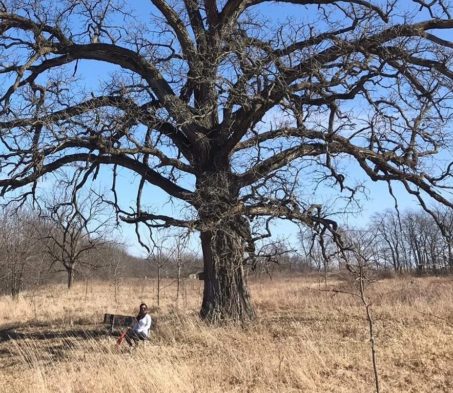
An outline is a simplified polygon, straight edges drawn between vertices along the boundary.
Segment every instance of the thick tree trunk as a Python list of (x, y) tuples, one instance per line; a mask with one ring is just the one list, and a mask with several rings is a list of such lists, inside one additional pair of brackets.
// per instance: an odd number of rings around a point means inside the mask
[(229, 167), (228, 160), (222, 161), (220, 156), (209, 165), (205, 165), (209, 169), (197, 178), (197, 186), (200, 204), (198, 211), (202, 227), (201, 234), (201, 241), (204, 263), (204, 288), (202, 305), (200, 313), (201, 318), (211, 323), (236, 322), (244, 322), (255, 318), (255, 313), (251, 302), (243, 269), (244, 253), (246, 247), (251, 247), (251, 240), (249, 224), (240, 214), (235, 214), (233, 209), (237, 206), (239, 190)]
[(67, 269), (67, 286), (68, 290), (71, 289), (74, 282), (74, 278), (75, 272), (73, 267)]
[(210, 322), (215, 323), (231, 321), (238, 322), (243, 322), (249, 320), (254, 319), (255, 314), (248, 291), (243, 269), (243, 253), (242, 238), (238, 235), (229, 231), (225, 228), (220, 228), (200, 233), (204, 260), (204, 289), (202, 306), (200, 314), (202, 318)]

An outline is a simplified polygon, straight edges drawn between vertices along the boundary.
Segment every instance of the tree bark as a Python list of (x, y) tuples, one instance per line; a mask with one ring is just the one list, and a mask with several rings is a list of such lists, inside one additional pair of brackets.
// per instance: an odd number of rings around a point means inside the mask
[(74, 282), (74, 278), (75, 272), (73, 267), (67, 269), (67, 276), (68, 274), (67, 281), (67, 287), (69, 291), (71, 289)]
[(244, 322), (255, 318), (255, 312), (250, 299), (243, 267), (245, 247), (250, 238), (250, 230), (248, 221), (238, 214), (234, 214), (234, 208), (238, 202), (239, 190), (231, 173), (228, 160), (223, 160), (219, 154), (213, 162), (205, 166), (205, 170), (197, 180), (197, 192), (200, 204), (198, 212), (202, 227), (200, 233), (204, 264), (204, 288), (202, 305), (200, 313), (201, 318), (211, 323), (236, 322)]
[(210, 322), (215, 323), (231, 321), (235, 322), (251, 320), (255, 318), (255, 312), (251, 302), (243, 269), (243, 253), (242, 240), (240, 236), (230, 232), (224, 228), (220, 228), (201, 233), (201, 241), (204, 260), (204, 285), (203, 300), (200, 314), (202, 318)]

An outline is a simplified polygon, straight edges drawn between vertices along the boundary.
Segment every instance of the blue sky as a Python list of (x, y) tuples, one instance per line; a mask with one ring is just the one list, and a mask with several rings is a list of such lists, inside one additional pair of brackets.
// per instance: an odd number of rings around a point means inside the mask
[[(394, 201), (389, 194), (387, 185), (366, 180), (368, 191), (360, 197), (363, 208), (345, 216), (337, 217), (339, 221), (349, 225), (360, 226), (366, 225), (370, 217), (375, 213), (394, 207)], [(178, 204), (174, 207), (168, 203), (168, 198), (161, 190), (153, 186), (147, 186), (145, 194), (151, 209), (160, 213), (178, 216)], [(79, 64), (78, 74), (83, 75), (87, 84), (94, 84), (108, 73), (119, 68), (91, 61), (87, 61)], [(122, 200), (127, 202), (123, 206), (133, 205), (135, 201), (135, 193), (138, 183), (137, 177), (128, 173), (121, 172), (118, 182), (118, 189)], [(269, 4), (262, 8), (266, 17), (279, 19), (283, 21), (290, 17), (297, 19), (300, 14), (300, 8), (292, 5), (283, 5)], [(292, 243), (297, 242), (297, 227), (293, 224), (280, 220), (274, 226), (275, 236), (281, 238), (289, 238)], [(141, 255), (144, 251), (136, 241), (134, 226), (122, 224), (122, 234), (130, 252), (137, 255)], [(399, 208), (415, 208), (418, 204), (398, 185), (394, 185), (394, 191), (398, 198)], [(362, 175), (360, 170), (354, 165), (350, 165), (348, 174), (352, 177), (365, 181), (366, 177)], [(144, 2), (140, 1), (142, 20), (145, 14), (151, 11), (152, 7), (148, 1)], [(322, 197), (327, 202), (334, 197), (327, 188), (322, 188)], [(104, 187), (108, 189), (110, 185), (108, 169), (103, 171), (106, 175), (102, 182)], [(193, 247), (196, 247), (197, 242), (193, 241)]]
[[(368, 190), (360, 199), (363, 209), (344, 217), (338, 217), (339, 222), (357, 226), (365, 226), (372, 214), (394, 207), (394, 199), (389, 195), (387, 185), (383, 183), (374, 183), (365, 177), (355, 164), (347, 164), (345, 168), (349, 177), (365, 182)], [(79, 62), (77, 73), (82, 79), (82, 84), (89, 88), (95, 86), (108, 74), (120, 68), (92, 61)], [(283, 21), (289, 18), (297, 20), (311, 18), (310, 12), (301, 12), (301, 6), (267, 3), (260, 7), (263, 14), (270, 19)], [(181, 212), (181, 204), (172, 205), (168, 203), (168, 197), (159, 188), (152, 186), (147, 186), (145, 192), (145, 199), (149, 202), (149, 206), (154, 212), (176, 216)], [(134, 206), (138, 181), (137, 176), (122, 170), (117, 181), (120, 198), (123, 202), (123, 207)], [(141, 255), (145, 252), (138, 244), (135, 235), (134, 226), (123, 224), (121, 234), (130, 252), (136, 255)], [(280, 222), (273, 228), (277, 237), (288, 238), (296, 243), (297, 229), (293, 224)], [(416, 208), (417, 204), (412, 197), (407, 194), (400, 185), (394, 184), (394, 192), (398, 199), (398, 204), (401, 209)], [(139, 0), (128, 3), (130, 7), (136, 6), (139, 21), (146, 22), (148, 14), (154, 10), (149, 0)], [(110, 167), (102, 170), (99, 183), (96, 187), (101, 190), (110, 188), (111, 184)], [(335, 196), (327, 187), (322, 187), (318, 196), (327, 203)], [(196, 248), (198, 244), (194, 240), (191, 247)], [(407, 2), (399, 2), (405, 7), (409, 6)], [(44, 186), (51, 183), (43, 182)]]

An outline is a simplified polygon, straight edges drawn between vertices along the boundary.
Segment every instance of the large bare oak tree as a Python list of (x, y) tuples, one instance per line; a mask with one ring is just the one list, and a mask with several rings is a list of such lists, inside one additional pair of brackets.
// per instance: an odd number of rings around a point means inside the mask
[[(398, 182), (427, 209), (429, 197), (450, 207), (451, 163), (445, 147), (451, 137), (449, 133), (453, 73), (451, 69), (453, 43), (449, 40), (453, 26), (447, 1), (286, 0), (270, 2), (263, 0), (156, 0), (125, 3), (141, 5), (139, 10), (129, 10), (114, 0), (0, 1), (0, 141), (0, 185), (2, 194), (11, 193), (16, 199), (34, 195), (40, 178), (52, 173), (73, 171), (77, 190), (97, 177), (103, 166), (111, 169), (113, 179), (109, 199), (124, 222), (145, 224), (150, 228), (177, 226), (200, 231), (206, 278), (200, 316), (210, 321), (249, 319), (255, 317), (244, 278), (243, 261), (252, 259), (255, 241), (268, 236), (272, 218), (289, 219), (312, 228), (319, 233), (335, 233), (336, 223), (327, 216), (328, 209), (311, 193), (312, 185), (324, 184), (352, 201), (361, 186), (348, 178), (355, 164), (371, 180), (387, 182), (391, 194), (393, 183)], [(146, 187), (157, 187), (187, 208), (185, 215), (173, 217), (145, 208)], [(121, 206), (115, 178), (124, 169), (140, 176), (135, 208)], [(109, 68), (97, 86), (83, 80), (94, 61)]]

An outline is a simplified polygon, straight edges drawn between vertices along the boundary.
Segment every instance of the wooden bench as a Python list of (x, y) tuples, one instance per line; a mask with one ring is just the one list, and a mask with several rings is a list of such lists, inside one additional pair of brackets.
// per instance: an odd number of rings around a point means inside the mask
[(110, 314), (104, 314), (104, 319), (103, 323), (109, 326), (109, 330), (112, 335), (115, 331), (115, 329), (124, 329), (128, 327), (132, 327), (136, 320), (137, 319), (133, 316), (129, 316)]

